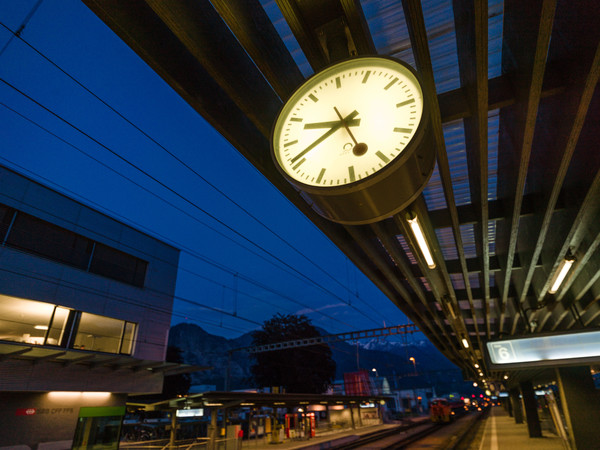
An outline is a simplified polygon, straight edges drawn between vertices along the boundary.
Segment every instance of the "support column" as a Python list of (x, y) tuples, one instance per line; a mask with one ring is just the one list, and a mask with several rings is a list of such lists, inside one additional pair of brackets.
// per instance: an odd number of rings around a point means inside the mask
[(218, 411), (216, 408), (211, 411), (211, 420), (209, 428), (209, 437), (208, 450), (216, 450), (217, 425)]
[(356, 429), (356, 426), (354, 416), (354, 409), (352, 404), (349, 405), (351, 419), (352, 427), (352, 429)]
[(523, 424), (523, 411), (521, 405), (521, 401), (519, 397), (520, 393), (519, 389), (511, 389), (509, 392), (511, 405), (516, 425), (517, 424)]
[(173, 408), (172, 410), (171, 408), (171, 424), (170, 437), (170, 441), (169, 445), (171, 449), (175, 448), (176, 437), (177, 423), (177, 409)]
[(523, 402), (525, 410), (527, 424), (530, 437), (542, 437), (541, 425), (538, 414), (537, 406), (537, 402), (534, 389), (531, 381), (525, 381), (519, 384), (520, 386), (523, 398)]
[(594, 386), (589, 366), (582, 366), (578, 367), (564, 367), (556, 369), (559, 390), (563, 411), (566, 421), (567, 428), (570, 432), (569, 437), (572, 447), (579, 450), (597, 448), (598, 442), (598, 432), (600, 412), (600, 395)]

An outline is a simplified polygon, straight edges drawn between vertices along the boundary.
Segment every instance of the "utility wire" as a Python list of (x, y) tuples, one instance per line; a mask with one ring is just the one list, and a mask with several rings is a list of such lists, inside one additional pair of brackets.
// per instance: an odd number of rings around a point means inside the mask
[[(140, 308), (140, 302), (114, 293), (107, 293), (102, 290), (92, 288), (88, 286), (64, 280), (64, 279), (59, 280), (48, 277), (36, 276), (19, 272), (5, 268), (0, 268), (0, 272), (3, 272), (29, 279), (43, 282), (53, 284), (57, 286), (67, 286), (77, 291), (91, 294), (98, 295)], [(174, 313), (171, 309), (145, 304), (143, 306), (145, 309), (189, 319), (189, 316), (181, 313)], [(233, 315), (224, 311), (220, 311), (219, 309), (200, 304), (196, 305), (229, 315)], [(236, 318), (259, 326), (263, 324), (238, 316)], [(230, 330), (239, 332), (241, 330), (229, 328)], [(193, 318), (197, 321), (202, 322), (202, 319)], [(186, 300), (191, 303), (197, 303), (190, 300)], [(60, 306), (67, 306), (65, 305), (57, 305)]]
[[(209, 186), (240, 209), (253, 220), (259, 224), (287, 246), (339, 285), (364, 303), (368, 307), (383, 318), (380, 312), (375, 309), (367, 302), (358, 295), (358, 292), (353, 292), (336, 278), (301, 252), (260, 220), (241, 205), (235, 201), (172, 152), (165, 147), (104, 100), (48, 57), (0, 21), (0, 25), (13, 34), (11, 38), (16, 36), (26, 45), (37, 54), (52, 65), (71, 80), (95, 98), (144, 136), (203, 181)], [(352, 307), (350, 299), (347, 304)]]
[(32, 8), (16, 32), (13, 31), (9, 28), (2, 24), (11, 34), (10, 38), (8, 40), (0, 51), (0, 57), (8, 47), (14, 38), (16, 37), (22, 40), (21, 36), (20, 36), (23, 31), (28, 23), (35, 13), (41, 4), (43, 0), (39, 0)]
[[(152, 288), (146, 286), (144, 290), (162, 295), (172, 296), (177, 300), (185, 302), (233, 317), (238, 317), (237, 313), (230, 313), (220, 309), (179, 296), (172, 293)], [(249, 278), (244, 277), (249, 283), (280, 296), (304, 308), (311, 309), (309, 306), (258, 282)], [(137, 253), (148, 257), (152, 260), (156, 260), (177, 269), (180, 269), (177, 265), (148, 253), (137, 247), (133, 247), (119, 241), (119, 245), (128, 249), (133, 250)], [(185, 271), (203, 280), (217, 285), (223, 288), (232, 289), (209, 277), (190, 270), (181, 268)], [(97, 233), (96, 231), (54, 214), (44, 211), (44, 213), (84, 230), (91, 232)], [(276, 304), (271, 303), (261, 298), (240, 290), (239, 289), (238, 293), (261, 302), (278, 309), (285, 309)], [(23, 203), (39, 211), (42, 211), (34, 205)], [(115, 242), (112, 238), (98, 233), (110, 241)], [(5, 196), (16, 201), (16, 198), (7, 195)], [(218, 269), (225, 270), (217, 265), (213, 265)], [(261, 325), (260, 323), (252, 321), (255, 325)], [(21, 249), (20, 251), (28, 252), (28, 250)], [(4, 158), (0, 157), (1, 160), (8, 161)], [(328, 316), (326, 317), (336, 320), (335, 318)], [(313, 310), (316, 314), (321, 312)], [(9, 243), (6, 244), (14, 249)], [(245, 320), (251, 321), (252, 320), (243, 318)], [(210, 260), (206, 261), (210, 264)]]
[[(338, 295), (325, 288), (309, 278), (277, 257), (226, 224), (207, 213), (194, 203), (179, 194), (175, 191), (141, 169), (81, 130), (57, 114), (47, 108), (5, 80), (0, 77), (0, 81), (25, 97), (48, 112), (110, 152), (131, 166), (181, 198), (185, 199), (190, 204), (218, 222), (254, 246), (262, 250), (309, 282), (346, 304)], [(133, 183), (147, 192), (202, 224), (228, 239), (229, 237), (202, 222), (194, 216), (175, 206), (158, 195), (152, 192), (114, 169), (81, 149), (43, 127), (34, 121), (19, 113), (15, 110), (4, 103), (0, 102), (1, 105), (60, 140), (62, 142), (66, 144), (92, 159), (111, 171)], [(375, 321), (362, 311), (356, 310), (369, 319)], [(325, 313), (319, 312), (323, 315), (333, 319)], [(252, 252), (256, 255), (262, 258), (259, 254)], [(265, 261), (272, 262), (265, 259)]]
[[(347, 326), (351, 326), (350, 325), (311, 307), (287, 295), (244, 275), (237, 274), (239, 278), (255, 286), (284, 298), (297, 305), (310, 310), (316, 313)], [(134, 250), (137, 254), (142, 254), (188, 273), (211, 283), (216, 284), (228, 289), (230, 288), (211, 278), (200, 274), (191, 270), (180, 267), (146, 252), (138, 248), (119, 242), (118, 244), (129, 249)], [(186, 251), (192, 252), (192, 256), (199, 258), (204, 262), (218, 269), (233, 275), (235, 271), (211, 260), (190, 249)], [(266, 304), (275, 308), (284, 309), (279, 305), (273, 304), (259, 297), (257, 297), (246, 292), (240, 291), (241, 294)], [(47, 214), (85, 230), (96, 233), (97, 232), (51, 213), (44, 211)], [(0, 159), (21, 169), (27, 171), (21, 166), (0, 156)], [(39, 178), (52, 185), (57, 185), (46, 178), (36, 175)], [(129, 222), (140, 229), (147, 229), (141, 225), (129, 220)], [(75, 196), (76, 194), (60, 185), (61, 189)], [(171, 295), (171, 293), (151, 289), (158, 293), (166, 295)], [(168, 242), (169, 239), (157, 233), (152, 233)], [(235, 317), (236, 315), (219, 310), (219, 312)], [(121, 217), (117, 213), (107, 210), (111, 215)], [(100, 234), (108, 240), (114, 242), (113, 238)], [(189, 300), (176, 296), (176, 299), (189, 302)], [(99, 206), (87, 199), (83, 198), (87, 202)], [(39, 209), (34, 205), (28, 205), (34, 208)], [(202, 303), (197, 306), (207, 306)], [(17, 200), (13, 197), (7, 197)], [(176, 246), (178, 243), (172, 243)]]

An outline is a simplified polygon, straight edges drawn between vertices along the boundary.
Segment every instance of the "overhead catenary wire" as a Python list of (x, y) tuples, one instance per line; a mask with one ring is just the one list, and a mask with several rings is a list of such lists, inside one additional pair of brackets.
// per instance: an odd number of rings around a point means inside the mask
[[(160, 196), (112, 168), (107, 164), (92, 156), (80, 148), (74, 145), (32, 120), (0, 101), (0, 105), (4, 107), (58, 139), (73, 148), (100, 164), (111, 171), (131, 182), (145, 191), (185, 214), (189, 217), (208, 227), (217, 233), (228, 239), (231, 238), (207, 225), (196, 217), (169, 202)], [(108, 149), (111, 153), (115, 154), (117, 153), (102, 144), (57, 114), (53, 112), (5, 80), (0, 77), (0, 81), (8, 86), (54, 116), (104, 148)], [(283, 264), (306, 280), (320, 289), (345, 303), (338, 295), (325, 288), (286, 263)], [(236, 231), (236, 234), (243, 237), (246, 241), (270, 255), (272, 254)], [(143, 170), (139, 168), (119, 155), (119, 158), (126, 161), (129, 165), (146, 174)], [(369, 319), (377, 323), (373, 318), (369, 317), (363, 311), (353, 308)], [(193, 201), (185, 200), (190, 204), (194, 205)], [(321, 312), (319, 313), (330, 318), (327, 314)], [(305, 305), (303, 306), (309, 309), (314, 310), (314, 309)], [(155, 178), (150, 175), (146, 175), (154, 180)], [(158, 181), (161, 186), (166, 186), (159, 181)], [(175, 192), (170, 187), (168, 191)], [(263, 256), (253, 252), (257, 256), (261, 257)], [(228, 229), (233, 230), (230, 226), (226, 226)], [(275, 257), (276, 260), (283, 261), (279, 258)], [(272, 261), (265, 259), (265, 261), (272, 263)], [(346, 323), (347, 327), (352, 325)], [(233, 241), (240, 245), (237, 241)]]
[(10, 44), (15, 37), (21, 38), (21, 34), (41, 4), (43, 0), (38, 0), (36, 4), (32, 7), (30, 11), (24, 19), (19, 27), (16, 32), (11, 30), (11, 29), (2, 24), (7, 30), (11, 32), (11, 36), (5, 44), (0, 51), (0, 57), (3, 54)]
[[(371, 310), (382, 317), (381, 313), (374, 308), (366, 301), (360, 297), (357, 291), (352, 292), (348, 286), (346, 286), (319, 265), (317, 265), (313, 259), (309, 258), (259, 219), (217, 187), (171, 151), (160, 143), (116, 109), (73, 76), (19, 35), (17, 35), (6, 25), (0, 22), (0, 25), (15, 36), (37, 54), (104, 105), (158, 147), (165, 152), (209, 186), (214, 190), (241, 210), (249, 217), (268, 231), (279, 240), (343, 288), (348, 290), (349, 294), (353, 295)], [(351, 307), (364, 314), (353, 306), (350, 298), (347, 303)], [(215, 220), (217, 220), (204, 211), (203, 212)], [(373, 322), (377, 323), (375, 319), (370, 318)], [(342, 301), (344, 301), (341, 297), (337, 297)], [(274, 256), (267, 252), (270, 256)]]
[[(279, 292), (257, 281), (236, 272), (232, 269), (228, 268), (205, 257), (197, 255), (206, 263), (231, 274), (237, 274), (239, 278), (255, 286), (284, 298), (302, 307), (313, 311), (337, 322), (347, 325), (346, 323), (312, 308), (308, 305), (297, 300), (284, 293)], [(137, 247), (132, 247), (123, 242), (119, 242), (120, 246), (165, 263), (200, 278), (205, 281), (230, 289), (218, 281), (185, 268), (182, 268), (156, 256), (146, 253), (141, 249)], [(108, 236), (64, 218), (50, 212), (44, 211), (44, 213), (62, 221), (68, 223), (81, 229), (96, 233), (110, 241), (115, 241)], [(280, 309), (285, 309), (262, 298), (243, 291), (239, 291), (242, 295)], [(171, 295), (170, 293), (161, 291), (154, 289), (145, 288), (164, 295)], [(175, 299), (190, 303), (192, 301), (175, 295)], [(25, 169), (1, 156), (0, 160), (14, 164), (23, 170)], [(220, 312), (235, 318), (235, 314), (229, 313), (225, 311)], [(37, 176), (50, 184), (55, 184), (42, 177)], [(143, 229), (144, 227), (134, 222), (133, 224)], [(5, 194), (5, 197), (11, 198), (17, 201), (18, 199), (9, 196)], [(119, 216), (115, 212), (109, 211), (112, 215)], [(75, 195), (65, 188), (61, 187), (62, 189)], [(93, 204), (94, 202), (84, 199), (89, 203)], [(28, 205), (33, 208), (39, 209), (33, 205)], [(198, 304), (198, 306), (206, 306), (203, 304)], [(163, 238), (159, 234), (158, 237)], [(289, 309), (288, 312), (293, 312)]]
[[(134, 251), (138, 254), (144, 255), (152, 259), (160, 261), (172, 267), (180, 269), (202, 279), (203, 280), (215, 284), (224, 288), (232, 289), (225, 286), (219, 281), (212, 278), (184, 268), (181, 268), (177, 265), (173, 264), (169, 261), (159, 258), (152, 254), (147, 253), (138, 247), (133, 247), (122, 242), (118, 242), (120, 246)], [(291, 297), (284, 293), (281, 293), (257, 281), (245, 276), (238, 275), (238, 277), (264, 290), (277, 295), (299, 306), (310, 310), (310, 306), (303, 303)], [(195, 301), (176, 295), (174, 295), (174, 299), (198, 306), (233, 317), (238, 317), (239, 314), (232, 313)], [(45, 214), (77, 227), (82, 230), (86, 230), (101, 235), (109, 241), (114, 242), (110, 237), (104, 235), (100, 232), (91, 229), (59, 216), (50, 212), (44, 211)], [(260, 297), (238, 290), (238, 293), (245, 296), (273, 307), (285, 309), (280, 306), (267, 301)], [(206, 257), (205, 262), (221, 270), (226, 270), (230, 273), (236, 273), (231, 269), (227, 269), (207, 258)], [(163, 295), (173, 295), (169, 292), (162, 291), (152, 288), (147, 287), (143, 288), (148, 291)], [(337, 322), (347, 325), (349, 325), (333, 317), (314, 309), (315, 313), (322, 315)], [(19, 200), (6, 194), (4, 196), (19, 202)], [(39, 210), (35, 205), (24, 204)], [(0, 156), (0, 160), (7, 161), (6, 159)], [(262, 324), (253, 321), (257, 326)], [(288, 312), (293, 312), (289, 309)]]
[[(140, 306), (139, 302), (129, 298), (112, 293), (108, 293), (102, 290), (92, 288), (90, 286), (64, 280), (52, 279), (48, 277), (36, 276), (30, 273), (27, 274), (5, 268), (0, 268), (0, 271), (32, 280), (39, 281), (56, 285), (67, 286), (75, 290), (96, 295), (101, 295), (107, 298), (115, 300), (138, 307)], [(146, 304), (144, 308), (148, 310), (155, 311), (160, 313), (171, 314), (184, 318), (189, 318), (189, 315), (172, 312), (170, 309)], [(234, 318), (251, 323), (255, 325), (260, 325), (260, 323), (242, 317), (238, 315)], [(195, 305), (208, 309), (217, 310), (219, 309), (200, 304)], [(202, 323), (202, 319), (194, 319)], [(192, 303), (198, 303), (190, 300), (186, 300)], [(230, 329), (233, 331), (239, 331), (239, 329)], [(230, 313), (224, 312), (224, 314), (231, 315)]]

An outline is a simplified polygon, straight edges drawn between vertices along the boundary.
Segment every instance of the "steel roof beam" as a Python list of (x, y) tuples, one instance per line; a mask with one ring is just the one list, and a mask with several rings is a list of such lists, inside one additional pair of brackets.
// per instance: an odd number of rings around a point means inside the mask
[(496, 241), (501, 247), (499, 254), (506, 255), (501, 261), (505, 274), (499, 281), (502, 294), (500, 309), (499, 333), (503, 333), (513, 262), (517, 247), (520, 212), (529, 162), (539, 103), (541, 96), (542, 84), (555, 9), (555, 0), (533, 0), (526, 2), (519, 0), (506, 0), (504, 14), (502, 72), (514, 74), (515, 91), (518, 102), (514, 106), (502, 109), (500, 115), (500, 135), (498, 147), (499, 160), (498, 165), (503, 174), (498, 180), (498, 196), (508, 201), (507, 221), (498, 227), (497, 234), (501, 238)]
[[(544, 247), (551, 223), (556, 221), (557, 216), (553, 214), (564, 181), (577, 145), (600, 74), (600, 30), (597, 23), (590, 20), (585, 20), (585, 15), (589, 13), (591, 6), (582, 1), (575, 4), (560, 4), (557, 13), (548, 58), (552, 61), (562, 61), (569, 60), (571, 67), (569, 84), (564, 94), (546, 100), (540, 105), (539, 121), (548, 125), (544, 133), (538, 133), (535, 138), (531, 164), (532, 168), (538, 167), (543, 174), (536, 178), (531, 176), (529, 183), (535, 189), (545, 193), (545, 198), (539, 204), (531, 224), (523, 230), (522, 240), (527, 243), (534, 243), (533, 247), (526, 246), (521, 255), (523, 265), (528, 268), (521, 279), (515, 282), (521, 303), (525, 303), (527, 294), (535, 272), (535, 265), (531, 263), (538, 261)], [(579, 50), (576, 55), (571, 55), (572, 49), (577, 42)], [(559, 20), (566, 16), (571, 17), (569, 21)], [(554, 246), (554, 241), (549, 241), (549, 246)], [(536, 181), (539, 187), (535, 188)]]
[(452, 348), (448, 348), (447, 341), (427, 332), (431, 325), (429, 321), (423, 319), (432, 319), (437, 323), (438, 327), (442, 327), (441, 321), (437, 315), (432, 312), (429, 304), (425, 304), (431, 316), (423, 318), (423, 314), (418, 312), (419, 311), (414, 302), (411, 294), (402, 283), (398, 273), (394, 273), (395, 267), (385, 261), (372, 245), (373, 242), (377, 242), (377, 238), (373, 234), (371, 228), (359, 226), (347, 227), (355, 241), (360, 245), (366, 256), (376, 264), (378, 268), (392, 284), (394, 288), (401, 296), (410, 307), (420, 316), (418, 321), (416, 321), (420, 328), (428, 337), (432, 335), (437, 344), (447, 352), (452, 351)]
[[(471, 115), (464, 119), (464, 128), (471, 199), (478, 218), (474, 227), (476, 249), (481, 261), (480, 283), (483, 287), (483, 316), (487, 339), (491, 334), (489, 318), (489, 279), (488, 194), (488, 39), (488, 12), (487, 1), (479, 0), (454, 0), (453, 4), (461, 85), (465, 91)], [(470, 289), (466, 289), (476, 332), (479, 337), (477, 315), (474, 308)]]
[(398, 241), (395, 237), (399, 231), (395, 223), (389, 222), (381, 222), (370, 225), (390, 257), (405, 277), (421, 304), (412, 303), (412, 309), (420, 313), (420, 317), (421, 329), (433, 343), (434, 342), (439, 349), (447, 349), (447, 341), (437, 336), (435, 328), (433, 326), (434, 321), (438, 322), (437, 312), (433, 306), (431, 299), (424, 294), (422, 284), (415, 278), (422, 275), (413, 273), (419, 270), (410, 264), (405, 254)]
[(267, 80), (281, 99), (285, 101), (291, 94), (304, 80), (303, 76), (284, 43), (258, 0), (210, 0), (213, 6)]
[[(458, 217), (443, 132), (439, 105), (437, 101), (436, 89), (424, 20), (420, 2), (416, 0), (403, 0), (402, 3), (409, 32), (417, 69), (421, 76), (424, 89), (436, 96), (430, 102), (431, 125), (435, 140), (436, 146), (438, 168), (443, 187), (445, 199), (448, 207), (452, 224), (452, 230), (466, 288), (470, 289), (469, 282)], [(453, 307), (457, 307), (457, 302), (447, 269), (443, 266), (439, 270), (446, 286), (438, 286), (438, 290), (447, 290)], [(473, 349), (473, 343), (466, 332), (464, 338), (469, 341), (470, 349)], [(477, 335), (478, 344), (481, 349), (481, 341)], [(461, 317), (462, 327), (466, 329)], [(461, 343), (461, 338), (457, 338), (457, 342)], [(476, 317), (472, 317), (475, 322)]]
[[(459, 308), (445, 265), (440, 247), (432, 227), (426, 217), (426, 207), (423, 199), (420, 195), (411, 206), (411, 210), (421, 219), (421, 227), (428, 243), (436, 265), (435, 269), (430, 269), (425, 261), (406, 220), (402, 213), (394, 215), (394, 223), (404, 237), (413, 255), (417, 262), (417, 266), (421, 276), (425, 277), (431, 290), (430, 292), (423, 292), (425, 288), (421, 283), (413, 282), (426, 299), (431, 298), (441, 307), (444, 316), (440, 317), (441, 313), (432, 307), (431, 301), (426, 301), (429, 309), (433, 315), (440, 331), (446, 335), (445, 339), (451, 342), (451, 336), (444, 324), (444, 317), (451, 317), (450, 328), (455, 335), (461, 334), (465, 330), (465, 325), (458, 313)], [(456, 352), (459, 347), (456, 342), (452, 350)], [(448, 282), (444, 278), (444, 272), (448, 276)], [(452, 289), (451, 296), (448, 289)]]

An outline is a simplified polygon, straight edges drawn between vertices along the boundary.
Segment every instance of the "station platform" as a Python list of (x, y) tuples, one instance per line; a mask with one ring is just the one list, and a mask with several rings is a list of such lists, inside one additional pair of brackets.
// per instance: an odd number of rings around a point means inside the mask
[(566, 448), (559, 436), (547, 431), (542, 432), (543, 437), (530, 439), (526, 423), (520, 424), (516, 424), (514, 418), (509, 416), (507, 412), (501, 407), (493, 407), (484, 422), (480, 427), (478, 433), (469, 447), (469, 450), (497, 450), (508, 449), (515, 450), (520, 449), (537, 450), (563, 450)]

